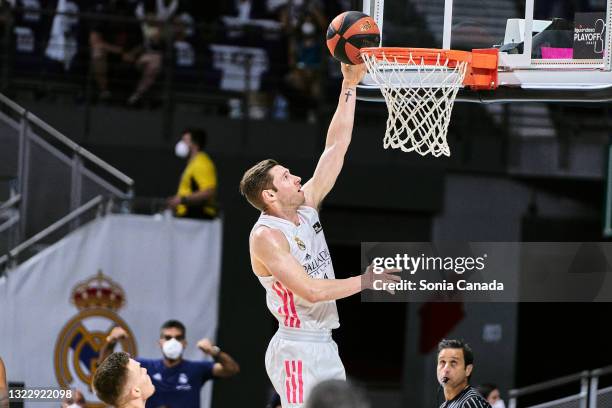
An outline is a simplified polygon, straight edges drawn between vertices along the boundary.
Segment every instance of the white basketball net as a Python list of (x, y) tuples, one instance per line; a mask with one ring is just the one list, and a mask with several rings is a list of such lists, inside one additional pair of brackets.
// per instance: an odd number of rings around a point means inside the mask
[(439, 53), (436, 64), (425, 64), (423, 59), (413, 58), (411, 53), (408, 62), (398, 63), (394, 57), (383, 54), (381, 59), (369, 53), (361, 53), (362, 58), (373, 81), (379, 86), (388, 107), (388, 116), (384, 141), (384, 148), (398, 148), (406, 152), (414, 151), (423, 156), (431, 153), (435, 158), (442, 155), (450, 156), (450, 150), (447, 141), (447, 133), (455, 97), (463, 82), (468, 64), (464, 61), (457, 61), (455, 67), (449, 67), (449, 60)]

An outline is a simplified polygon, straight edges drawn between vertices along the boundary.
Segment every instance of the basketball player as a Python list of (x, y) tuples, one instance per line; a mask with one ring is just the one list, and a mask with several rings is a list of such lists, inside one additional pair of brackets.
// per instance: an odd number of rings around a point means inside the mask
[(4, 364), (0, 357), (0, 408), (8, 408), (9, 406), (8, 393), (8, 389), (6, 376), (6, 372)]
[[(290, 173), (289, 169), (270, 159), (262, 161), (246, 171), (240, 184), (241, 192), (251, 204), (262, 212), (251, 233), (249, 241), (252, 268), (266, 291), (267, 306), (279, 322), (279, 329), (271, 341), (265, 357), (266, 369), (272, 383), (280, 396), (283, 408), (302, 407), (314, 385), (326, 379), (345, 379), (345, 370), (339, 357), (336, 343), (332, 340), (331, 330), (340, 326), (335, 301), (362, 291), (362, 276), (356, 276), (346, 279), (335, 279), (332, 263), (318, 213), (322, 201), (332, 188), (341, 170), (351, 139), (355, 108), (356, 86), (366, 73), (364, 65), (342, 65), (343, 81), (337, 109), (330, 124), (325, 147), (311, 180), (302, 186), (301, 178)], [(363, 286), (370, 288), (374, 279), (386, 282), (397, 281), (400, 277), (389, 274), (400, 270), (388, 270), (375, 277), (369, 267), (363, 278)]]
[(445, 401), (439, 408), (492, 408), (489, 404), (476, 389), (469, 385), (469, 380), (473, 370), (473, 363), (474, 359), (472, 350), (467, 344), (459, 340), (452, 340), (444, 339), (439, 343), (438, 348), (437, 377), (444, 391)]
[(142, 367), (136, 360), (130, 358), (128, 354), (124, 352), (114, 352), (107, 357), (99, 366), (94, 374), (92, 383), (94, 391), (100, 400), (117, 408), (144, 408), (146, 400), (154, 393), (155, 389), (149, 376), (146, 369)]

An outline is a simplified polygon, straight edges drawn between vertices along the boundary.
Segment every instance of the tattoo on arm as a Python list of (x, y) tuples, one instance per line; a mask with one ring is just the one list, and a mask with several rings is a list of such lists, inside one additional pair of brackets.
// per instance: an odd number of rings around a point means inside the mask
[(345, 102), (348, 102), (349, 98), (352, 95), (351, 91), (353, 90), (349, 88), (345, 94), (346, 96)]

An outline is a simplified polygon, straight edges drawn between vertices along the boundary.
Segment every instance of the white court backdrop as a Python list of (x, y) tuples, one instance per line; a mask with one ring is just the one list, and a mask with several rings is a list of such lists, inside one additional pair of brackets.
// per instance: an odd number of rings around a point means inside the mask
[[(119, 347), (145, 358), (161, 358), (158, 342), (160, 324), (169, 319), (178, 319), (186, 325), (188, 345), (184, 358), (196, 360), (207, 358), (195, 345), (203, 337), (216, 338), (221, 262), (222, 224), (220, 220), (210, 221), (179, 220), (174, 218), (125, 215), (110, 215), (89, 223), (8, 273), (0, 282), (0, 355), (5, 362), (10, 382), (25, 382), (26, 387), (75, 387), (85, 392), (88, 401), (96, 401), (88, 386), (101, 344), (113, 325), (120, 324), (133, 334), (133, 341), (126, 341)], [(210, 381), (202, 391), (202, 408), (209, 408), (212, 386)], [(59, 403), (44, 403), (36, 402), (25, 406), (39, 408), (58, 407)]]

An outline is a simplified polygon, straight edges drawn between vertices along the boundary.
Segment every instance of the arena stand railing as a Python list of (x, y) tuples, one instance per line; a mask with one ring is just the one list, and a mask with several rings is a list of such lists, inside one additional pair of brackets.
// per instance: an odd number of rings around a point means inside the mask
[[(607, 408), (612, 407), (612, 366), (609, 366), (589, 371), (584, 371), (520, 388), (509, 390), (509, 408), (573, 408)], [(547, 397), (554, 393), (556, 397), (551, 400)]]
[(0, 224), (0, 234), (9, 245), (0, 257), (0, 270), (15, 265), (45, 246), (56, 241), (80, 225), (105, 211), (117, 210), (127, 212), (134, 194), (134, 180), (76, 143), (22, 107), (0, 93), (0, 146), (0, 171), (15, 180), (9, 199), (0, 204), (0, 214), (9, 213), (8, 219)]

